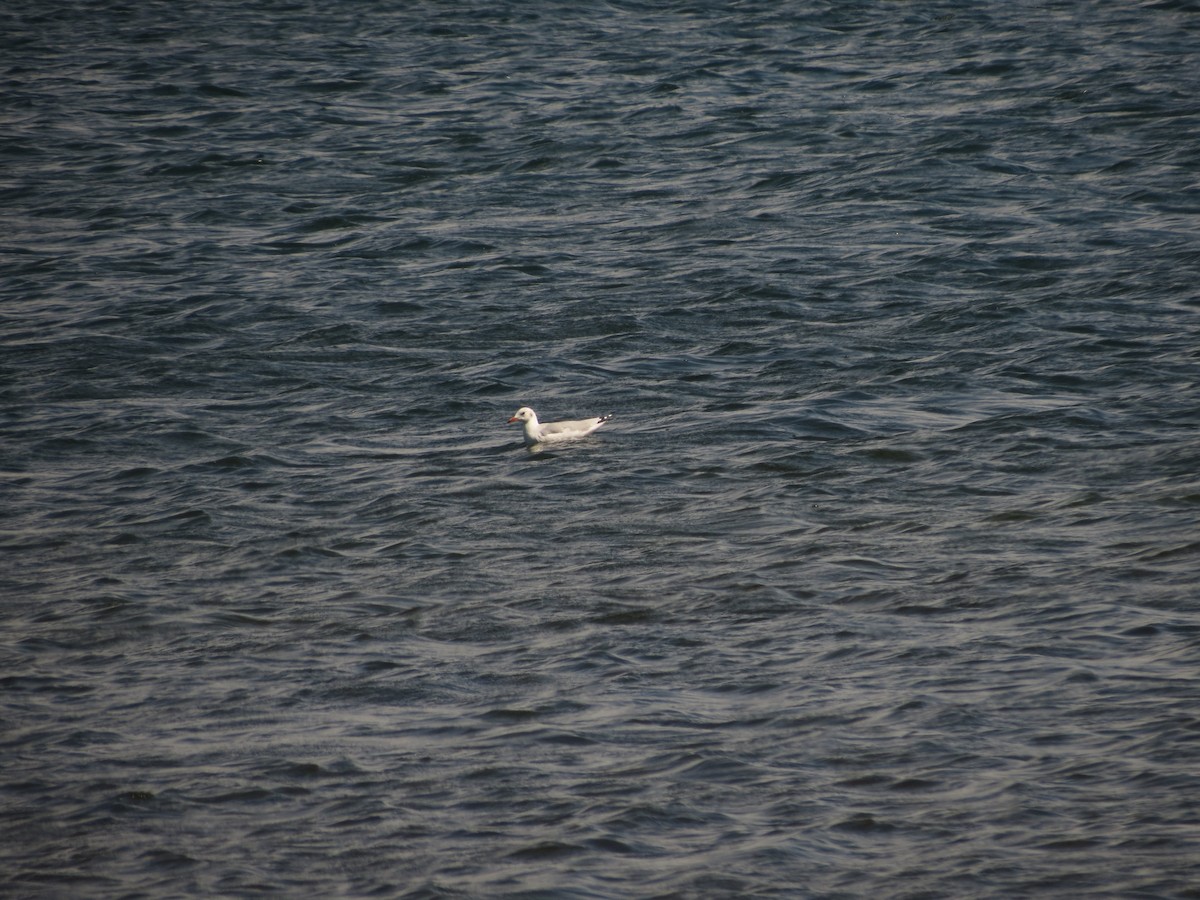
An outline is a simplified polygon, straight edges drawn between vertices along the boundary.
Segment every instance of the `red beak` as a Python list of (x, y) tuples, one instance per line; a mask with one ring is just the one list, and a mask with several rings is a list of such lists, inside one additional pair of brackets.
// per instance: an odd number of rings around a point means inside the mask
[(520, 420), (515, 416), (507, 420), (507, 425)]

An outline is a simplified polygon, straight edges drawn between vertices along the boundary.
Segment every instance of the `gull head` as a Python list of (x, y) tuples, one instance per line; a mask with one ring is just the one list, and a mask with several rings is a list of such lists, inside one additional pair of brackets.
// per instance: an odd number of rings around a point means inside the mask
[(528, 422), (536, 419), (536, 415), (532, 409), (528, 407), (522, 407), (508, 420), (508, 424), (516, 422)]

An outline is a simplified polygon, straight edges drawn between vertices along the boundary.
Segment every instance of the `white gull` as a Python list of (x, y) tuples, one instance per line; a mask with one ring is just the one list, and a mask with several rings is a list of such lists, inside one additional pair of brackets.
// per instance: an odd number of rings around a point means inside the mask
[(515, 422), (524, 422), (524, 438), (526, 445), (531, 446), (536, 444), (572, 440), (586, 436), (610, 420), (612, 415), (575, 420), (546, 423), (540, 423), (534, 410), (528, 407), (522, 407), (508, 420), (508, 424)]

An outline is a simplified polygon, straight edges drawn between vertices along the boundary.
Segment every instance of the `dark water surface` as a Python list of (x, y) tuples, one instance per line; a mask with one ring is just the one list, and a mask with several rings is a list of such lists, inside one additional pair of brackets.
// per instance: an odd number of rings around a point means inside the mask
[[(0, 469), (0, 893), (7, 897), (1200, 897), (1200, 13), (1192, 3), (368, 3), (10, 3), (0, 15)], [(525, 403), (549, 419), (616, 413), (595, 437), (531, 454), (505, 419)]]

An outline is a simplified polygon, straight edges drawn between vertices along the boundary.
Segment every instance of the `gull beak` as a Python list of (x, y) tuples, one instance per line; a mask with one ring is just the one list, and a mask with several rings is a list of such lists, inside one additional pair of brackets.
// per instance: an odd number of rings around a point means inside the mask
[(511, 424), (511, 423), (519, 421), (519, 420), (515, 415), (508, 420), (506, 424)]

